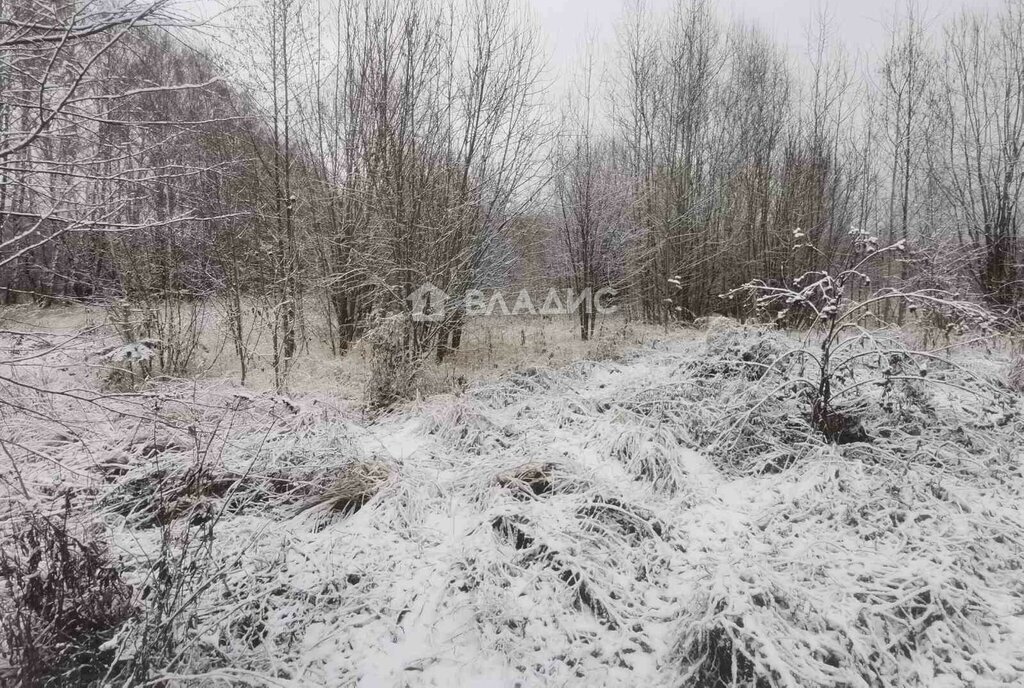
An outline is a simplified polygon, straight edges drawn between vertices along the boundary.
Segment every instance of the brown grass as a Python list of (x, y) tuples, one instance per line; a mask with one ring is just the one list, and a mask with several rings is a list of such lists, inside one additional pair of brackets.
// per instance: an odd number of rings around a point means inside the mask
[[(580, 341), (578, 323), (574, 316), (502, 316), (469, 318), (459, 350), (439, 365), (431, 356), (419, 372), (411, 396), (426, 397), (441, 393), (461, 393), (470, 382), (495, 379), (507, 373), (529, 367), (560, 368), (576, 360), (607, 360), (657, 339), (698, 336), (693, 330), (644, 324), (615, 313), (598, 319), (592, 340)], [(327, 394), (337, 398), (361, 400), (369, 378), (372, 353), (366, 341), (359, 341), (343, 355), (333, 354), (326, 338), (319, 305), (312, 303), (305, 306), (305, 338), (288, 376), (287, 389), (292, 394)], [(0, 329), (79, 337), (74, 343), (72, 358), (95, 367), (100, 378), (110, 371), (101, 363), (89, 354), (121, 342), (107, 312), (100, 306), (73, 305), (44, 308), (20, 305), (0, 308)], [(205, 310), (203, 329), (188, 377), (192, 379), (216, 379), (239, 380), (241, 367), (228, 335), (225, 307), (214, 300)], [(247, 388), (260, 392), (274, 390), (270, 334), (256, 315), (245, 322), (250, 331)]]
[(391, 467), (382, 463), (368, 462), (354, 462), (343, 471), (338, 479), (322, 493), (315, 496), (301, 508), (300, 512), (312, 509), (333, 511), (347, 516), (354, 513), (367, 503), (388, 481), (392, 475)]

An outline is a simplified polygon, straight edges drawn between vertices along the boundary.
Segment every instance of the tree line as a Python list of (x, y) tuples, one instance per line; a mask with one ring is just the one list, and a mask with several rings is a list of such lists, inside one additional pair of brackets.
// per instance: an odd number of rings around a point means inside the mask
[[(751, 278), (784, 284), (808, 270), (826, 270), (844, 260), (865, 232), (889, 244), (906, 241), (906, 251), (889, 253), (871, 276), (875, 286), (942, 288), (971, 295), (1002, 311), (1014, 314), (1022, 295), (1017, 213), (1024, 146), (1024, 2), (1009, 0), (992, 14), (966, 10), (940, 27), (929, 26), (912, 0), (895, 16), (885, 50), (868, 66), (854, 66), (825, 14), (812, 23), (805, 67), (756, 25), (723, 21), (708, 0), (681, 0), (663, 13), (629, 3), (612, 46), (587, 46), (556, 113), (539, 29), (516, 0), (262, 0), (243, 14), (227, 14), (230, 31), (202, 30), (167, 0), (44, 0), (32, 3), (0, 2), (0, 301), (94, 300), (108, 305), (126, 340), (161, 339), (161, 364), (172, 373), (186, 370), (211, 303), (223, 317), (244, 373), (259, 340), (268, 350), (278, 387), (311, 338), (322, 338), (340, 356), (384, 314), (408, 310), (410, 294), (430, 282), (452, 298), (441, 322), (407, 328), (406, 349), (443, 359), (460, 346), (465, 317), (459, 299), (473, 288), (519, 284), (525, 277), (578, 290), (615, 286), (627, 317), (662, 323), (748, 307), (718, 297)], [(579, 335), (593, 335), (595, 312), (579, 310)], [(878, 315), (896, 322), (908, 317), (897, 308)]]

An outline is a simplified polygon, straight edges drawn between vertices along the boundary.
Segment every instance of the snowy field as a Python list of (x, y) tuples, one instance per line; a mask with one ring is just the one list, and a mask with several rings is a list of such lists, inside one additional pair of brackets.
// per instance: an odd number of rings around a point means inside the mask
[[(165, 383), (129, 396), (92, 397), (81, 390), (57, 397), (6, 382), (3, 512), (5, 539), (25, 513), (67, 518), (76, 533), (99, 541), (124, 580), (126, 619), (96, 650), (112, 668), (146, 661), (172, 685), (372, 686), (1024, 686), (1024, 454), (1021, 397), (1005, 387), (1009, 356), (975, 346), (928, 370), (935, 384), (866, 385), (855, 406), (866, 440), (831, 446), (809, 425), (805, 400), (783, 384), (800, 369), (764, 365), (798, 342), (776, 333), (721, 322), (708, 333), (651, 343), (609, 361), (579, 361), (558, 369), (528, 368), (470, 385), (464, 393), (411, 402), (374, 421), (329, 395), (259, 395), (225, 382)], [(21, 339), (20, 357), (55, 356), (44, 345)], [(4, 374), (30, 380), (28, 363)], [(32, 384), (45, 388), (49, 380), (36, 369)]]

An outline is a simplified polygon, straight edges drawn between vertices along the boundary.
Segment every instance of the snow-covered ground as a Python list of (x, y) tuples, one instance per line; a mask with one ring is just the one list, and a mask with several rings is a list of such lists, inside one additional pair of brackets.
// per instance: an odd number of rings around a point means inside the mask
[[(23, 443), (41, 455), (21, 470), (40, 509), (58, 492), (53, 478), (82, 496), (80, 517), (112, 544), (110, 551), (146, 610), (158, 571), (173, 570), (189, 581), (174, 599), (174, 662), (166, 674), (184, 683), (299, 686), (728, 686), (1024, 686), (1024, 488), (1020, 398), (1006, 393), (998, 405), (965, 392), (927, 390), (892, 412), (868, 398), (864, 424), (874, 442), (830, 446), (809, 429), (800, 399), (778, 392), (772, 379), (752, 379), (722, 361), (762, 340), (765, 333), (743, 330), (723, 349), (697, 338), (657, 342), (612, 361), (582, 361), (559, 370), (528, 369), (470, 387), (465, 394), (411, 403), (375, 421), (327, 398), (254, 395), (225, 384), (169, 385), (158, 394), (130, 400), (170, 420), (158, 425), (93, 409), (110, 427), (89, 447), (52, 437), (46, 453), (39, 435), (22, 431)], [(126, 657), (140, 651), (140, 629), (154, 617), (143, 611), (107, 644)], [(952, 384), (969, 370), (987, 380), (1003, 365), (974, 355), (944, 373)]]

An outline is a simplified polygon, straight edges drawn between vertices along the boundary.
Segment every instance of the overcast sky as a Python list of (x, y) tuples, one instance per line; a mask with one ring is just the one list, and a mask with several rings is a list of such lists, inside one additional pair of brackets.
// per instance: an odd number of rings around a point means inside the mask
[[(905, 5), (903, 0), (801, 0), (719, 0), (715, 3), (722, 18), (744, 18), (755, 22), (773, 34), (780, 42), (789, 46), (795, 59), (806, 55), (807, 28), (821, 6), (826, 5), (834, 20), (833, 27), (852, 57), (866, 58), (879, 52), (885, 43), (887, 27), (891, 26), (894, 10)], [(533, 7), (547, 37), (554, 70), (562, 75), (573, 65), (588, 32), (596, 35), (608, 46), (613, 45), (615, 26), (623, 12), (623, 0), (527, 0)], [(935, 26), (964, 7), (977, 8), (994, 7), (1002, 0), (917, 0), (923, 14)], [(646, 0), (651, 8), (666, 8), (674, 5), (674, 0)]]

